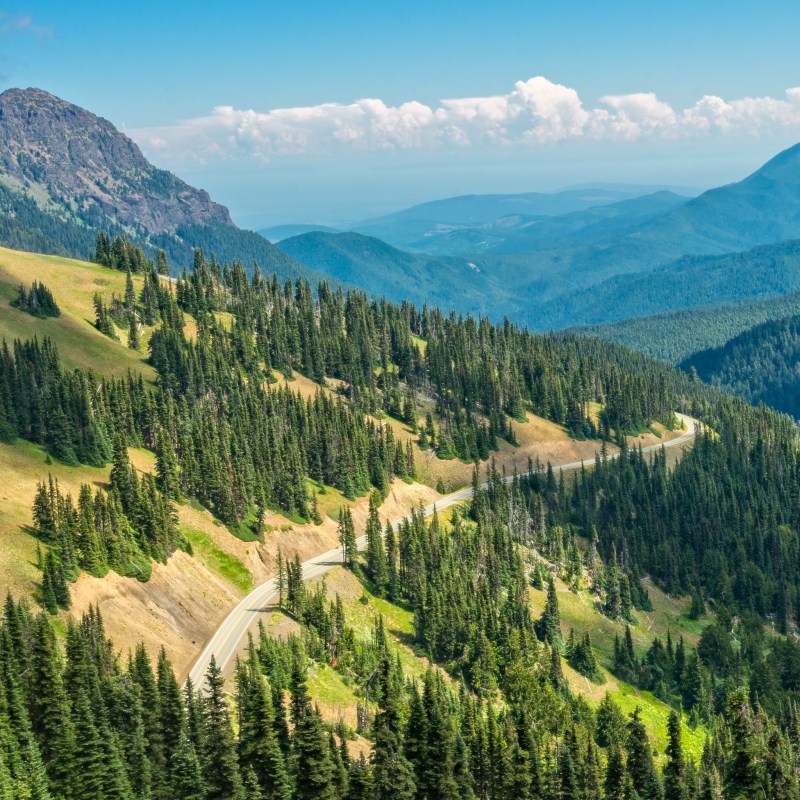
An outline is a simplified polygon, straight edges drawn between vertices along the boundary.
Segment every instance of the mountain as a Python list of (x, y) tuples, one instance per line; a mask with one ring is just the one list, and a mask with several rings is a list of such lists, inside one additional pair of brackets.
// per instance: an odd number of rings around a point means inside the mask
[(419, 303), (447, 307), (453, 305), (460, 310), (484, 315), (496, 309), (496, 303), (512, 303), (515, 289), (512, 285), (503, 286), (490, 275), (483, 275), (479, 265), (463, 258), (431, 256), (406, 252), (393, 247), (382, 240), (352, 232), (338, 233), (311, 232), (280, 241), (278, 247), (290, 256), (323, 272), (339, 281), (358, 286), (374, 296), (385, 296), (398, 302), (404, 299)]
[(173, 232), (185, 225), (217, 223), (233, 227), (228, 209), (211, 201), (207, 192), (193, 188), (168, 172), (155, 168), (145, 159), (137, 145), (106, 120), (39, 89), (10, 89), (0, 94), (0, 138), (5, 144), (0, 152), (0, 168), (8, 184), (16, 183), (32, 195), (44, 192), (50, 201), (81, 215), (88, 214), (112, 219), (119, 224), (143, 229), (150, 233)]
[(425, 250), (428, 241), (456, 230), (473, 228), (493, 223), (500, 219), (515, 216), (538, 219), (582, 210), (631, 198), (635, 193), (616, 189), (602, 188), (598, 189), (574, 189), (553, 193), (542, 193), (467, 195), (427, 202), (390, 214), (361, 221), (353, 225), (351, 229), (360, 233), (381, 238), (397, 247)]
[(618, 322), (592, 326), (577, 326), (571, 330), (581, 335), (599, 338), (616, 343), (650, 356), (676, 364), (703, 350), (719, 347), (746, 330), (762, 323), (800, 313), (800, 291), (783, 296), (691, 307), (650, 316), (636, 317)]
[(668, 191), (660, 191), (652, 194), (631, 198), (554, 216), (539, 216), (509, 215), (479, 226), (445, 230), (413, 244), (409, 249), (444, 254), (473, 253), (512, 254), (566, 247), (607, 238), (613, 235), (621, 235), (637, 229), (643, 224), (673, 208), (687, 202), (687, 198)]
[(766, 322), (742, 333), (721, 346), (699, 352), (679, 364), (686, 371), (694, 369), (702, 380), (745, 398), (754, 404), (764, 403), (800, 419), (800, 313), (783, 319)]
[(550, 327), (559, 328), (579, 323), (597, 324), (630, 318), (633, 309), (637, 316), (749, 298), (776, 296), (800, 291), (800, 239), (755, 247), (748, 251), (720, 256), (687, 256), (664, 265), (651, 272), (616, 276), (596, 285), (566, 294), (550, 303), (542, 311), (541, 321)]
[(309, 272), (259, 235), (236, 228), (226, 207), (212, 201), (207, 193), (150, 164), (134, 142), (101, 117), (39, 89), (9, 89), (0, 94), (0, 243), (11, 247), (81, 257), (91, 253), (98, 230), (125, 234), (150, 249), (163, 248), (174, 268), (191, 265), (195, 246), (214, 253), (219, 260), (241, 259), (248, 267), (255, 261), (285, 277)]
[[(277, 244), (287, 254), (336, 278), (360, 286), (370, 292), (400, 301), (406, 299), (454, 307), (463, 312), (509, 317), (536, 325), (535, 319), (529, 312), (551, 287), (529, 266), (533, 255), (474, 252), (469, 255), (446, 255), (449, 250), (468, 251), (467, 242), (476, 250), (491, 237), (501, 243), (514, 237), (524, 239), (530, 248), (537, 238), (539, 245), (552, 247), (557, 242), (582, 241), (590, 242), (610, 230), (626, 230), (687, 199), (667, 192), (621, 201), (553, 217), (504, 217), (484, 226), (453, 231), (451, 235), (461, 237), (462, 244), (442, 246), (443, 254), (403, 250), (390, 245), (384, 240), (354, 232), (328, 233), (315, 230), (282, 240)], [(436, 242), (447, 242), (448, 234), (442, 232), (430, 240), (434, 251)], [(504, 197), (489, 200), (487, 207), (506, 201)], [(572, 196), (558, 202), (575, 203), (577, 198)], [(551, 257), (551, 251), (545, 251), (541, 257)], [(466, 214), (471, 206), (465, 203)]]
[[(414, 260), (415, 276), (411, 283), (397, 264), (411, 263), (411, 254), (386, 256), (374, 242), (347, 260), (354, 280), (368, 280), (390, 298), (403, 299), (415, 287), (435, 285), (437, 301), (460, 310), (508, 317), (539, 329), (570, 327), (577, 324), (598, 324), (689, 307), (799, 291), (800, 185), (800, 145), (785, 150), (744, 180), (687, 199), (665, 191), (633, 198), (602, 190), (576, 190), (550, 195), (467, 196), (429, 203), (357, 225), (357, 232), (377, 235), (394, 245), (402, 243), (427, 261)], [(285, 251), (324, 271), (343, 274), (342, 248), (351, 250), (354, 240), (313, 238), (313, 245), (292, 241)], [(470, 286), (465, 288), (461, 273), (442, 257), (471, 265)]]
[(309, 223), (307, 224), (300, 223), (296, 224), (287, 224), (270, 227), (258, 230), (258, 233), (272, 243), (276, 243), (288, 238), (312, 232), (338, 233), (342, 230), (331, 226)]
[(755, 172), (740, 182), (710, 190), (667, 214), (641, 231), (639, 235), (648, 241), (662, 241), (667, 238), (682, 241), (686, 252), (699, 253), (725, 252), (744, 249), (763, 244), (800, 237), (800, 143), (781, 152)]

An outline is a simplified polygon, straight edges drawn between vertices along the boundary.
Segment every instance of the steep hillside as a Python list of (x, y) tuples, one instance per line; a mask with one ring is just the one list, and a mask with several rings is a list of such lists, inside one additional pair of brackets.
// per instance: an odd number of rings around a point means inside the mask
[(685, 370), (695, 369), (702, 380), (741, 396), (755, 404), (764, 403), (800, 419), (800, 314), (766, 322), (740, 334), (721, 346), (696, 353), (679, 364)]
[(670, 240), (680, 241), (687, 253), (720, 253), (800, 237), (800, 143), (781, 152), (749, 176), (739, 182), (708, 191), (643, 228), (639, 236), (644, 241), (656, 242)]
[(477, 314), (487, 314), (506, 298), (511, 302), (515, 287), (504, 286), (490, 275), (483, 274), (479, 266), (465, 258), (429, 256), (399, 250), (379, 239), (351, 232), (339, 233), (310, 232), (279, 241), (278, 247), (290, 256), (342, 282), (357, 286), (374, 296), (386, 296), (396, 302), (406, 299), (420, 305), (425, 303), (442, 307), (452, 306)]
[[(49, 337), (56, 345), (66, 365), (93, 371), (104, 376), (121, 378), (130, 373), (142, 375), (150, 383), (156, 378), (142, 351), (134, 351), (125, 346), (126, 332), (117, 327), (116, 331), (120, 341), (114, 341), (94, 328), (95, 312), (93, 299), (96, 292), (108, 298), (113, 294), (121, 298), (125, 290), (125, 275), (88, 262), (11, 250), (0, 247), (0, 338), (9, 341)], [(42, 282), (53, 292), (62, 314), (58, 318), (42, 319), (30, 315), (12, 305), (17, 296), (20, 285), (29, 285), (34, 280)], [(136, 290), (141, 290), (142, 278), (134, 276)]]
[(249, 269), (256, 260), (263, 269), (274, 270), (284, 277), (310, 273), (257, 234), (236, 228), (226, 207), (212, 201), (207, 193), (148, 163), (135, 143), (103, 118), (41, 90), (31, 89), (9, 89), (0, 94), (0, 244), (20, 249), (84, 258), (91, 253), (97, 231), (124, 232), (151, 250), (164, 249), (174, 271), (192, 264), (193, 248), (200, 247), (223, 260), (241, 259)]
[(548, 327), (564, 327), (578, 323), (593, 324), (627, 319), (631, 316), (651, 315), (660, 312), (752, 298), (782, 295), (800, 290), (800, 239), (755, 247), (749, 251), (721, 256), (687, 256), (662, 266), (651, 272), (617, 276), (589, 288), (583, 288), (564, 295), (544, 306), (540, 319)]
[[(183, 674), (227, 610), (257, 582), (274, 574), (278, 548), (288, 557), (306, 558), (337, 544), (336, 521), (340, 507), (350, 507), (356, 523), (362, 525), (366, 515), (367, 497), (349, 500), (331, 486), (318, 496), (319, 522), (288, 517), (275, 508), (265, 511), (261, 541), (247, 527), (230, 529), (198, 503), (183, 498), (176, 508), (179, 530), (191, 545), (192, 557), (178, 549), (165, 563), (155, 562), (147, 582), (111, 571), (101, 576), (83, 571), (71, 588), (72, 611), (79, 614), (98, 602), (107, 614), (107, 626), (118, 646), (128, 649), (143, 641), (153, 650), (165, 644), (178, 671)], [(105, 378), (143, 377), (148, 384), (155, 382), (156, 374), (143, 352), (153, 329), (143, 330), (141, 350), (127, 348), (127, 330), (115, 325), (117, 342), (95, 329), (94, 293), (109, 303), (112, 295), (125, 296), (125, 273), (85, 262), (0, 248), (0, 337), (11, 347), (13, 340), (50, 339), (57, 347), (65, 366)], [(41, 599), (42, 572), (38, 552), (47, 548), (34, 534), (33, 504), (37, 483), (53, 476), (63, 492), (77, 499), (84, 484), (97, 488), (110, 487), (110, 466), (70, 465), (62, 462), (46, 449), (19, 438), (12, 442), (0, 442), (0, 476), (2, 480), (0, 523), (0, 584), (17, 595)], [(397, 517), (420, 502), (432, 502), (439, 494), (430, 486), (396, 480), (388, 489), (382, 512)], [(28, 285), (35, 280), (50, 288), (61, 312), (58, 317), (41, 319), (13, 306), (20, 285)], [(129, 457), (140, 476), (158, 471), (152, 450), (129, 448)], [(298, 376), (284, 385), (310, 396), (320, 387)], [(140, 294), (145, 281), (141, 275), (132, 275), (134, 290)], [(196, 332), (196, 321), (187, 316), (187, 328)], [(420, 467), (427, 457), (417, 449)]]
[(217, 223), (233, 227), (227, 208), (212, 202), (206, 192), (191, 187), (170, 173), (153, 167), (143, 156), (137, 145), (106, 120), (41, 90), (6, 89), (0, 96), (0, 169), (7, 184), (18, 186), (31, 196), (37, 197), (86, 221), (112, 219), (119, 224), (151, 233), (173, 232), (186, 225)]
[(761, 323), (787, 317), (800, 311), (800, 292), (762, 300), (751, 300), (694, 307), (645, 317), (638, 317), (607, 325), (581, 326), (574, 329), (576, 333), (615, 342), (653, 357), (677, 364), (702, 350), (719, 347), (737, 335)]
[[(192, 275), (168, 282), (135, 250), (136, 275), (105, 266), (122, 298), (103, 294), (100, 267), (86, 266), (83, 278), (101, 288), (97, 325), (140, 351), (148, 341), (156, 385), (127, 379), (98, 381), (86, 369), (64, 370), (50, 344), (15, 346), (0, 362), (0, 471), (7, 479), (0, 523), (8, 526), (0, 562), (17, 594), (32, 594), (56, 619), (7, 602), (0, 627), (11, 678), (1, 683), (3, 709), (13, 700), (29, 743), (23, 751), (0, 708), (0, 732), (15, 755), (78, 797), (90, 795), (83, 772), (59, 772), (58, 730), (76, 731), (88, 754), (115, 747), (114, 768), (104, 773), (118, 797), (183, 797), (186, 772), (203, 794), (222, 774), (257, 798), (281, 779), (296, 797), (346, 797), (342, 788), (372, 782), (381, 798), (390, 796), (395, 780), (380, 764), (400, 763), (409, 798), (436, 773), (490, 798), (495, 781), (503, 781), (502, 800), (525, 797), (533, 781), (587, 783), (603, 774), (619, 798), (637, 781), (658, 800), (661, 780), (699, 760), (708, 730), (723, 768), (736, 761), (725, 709), (739, 709), (735, 731), (752, 731), (749, 697), (758, 695), (763, 739), (744, 742), (760, 763), (770, 751), (785, 753), (780, 714), (790, 700), (797, 648), (790, 636), (765, 636), (764, 620), (789, 633), (796, 625), (797, 566), (787, 559), (784, 583), (772, 568), (773, 555), (790, 541), (797, 497), (785, 475), (797, 474), (796, 430), (783, 418), (688, 381), (681, 373), (609, 344), (572, 336), (536, 336), (515, 327), (371, 300), (359, 292), (286, 290), (270, 275), (259, 281), (200, 258)], [(261, 632), (229, 685), (238, 719), (233, 727), (222, 676), (210, 667), (205, 692), (182, 694), (164, 655), (153, 675), (147, 649), (127, 660), (123, 652), (144, 639), (153, 659), (164, 644), (180, 674), (221, 617), (252, 585), (277, 571), (283, 592), (269, 628), (303, 636), (282, 643)], [(453, 465), (463, 475), (495, 453), (485, 466), (487, 483), (467, 506), (427, 520), (421, 512), (383, 534), (385, 521), (440, 495), (413, 481), (419, 459)], [(543, 426), (535, 412), (574, 446), (599, 450), (597, 459), (562, 481), (547, 470), (506, 482), (522, 433)], [(672, 469), (664, 452), (628, 448), (619, 460), (601, 457), (627, 431), (659, 439), (679, 402), (711, 427)], [(38, 278), (67, 312), (41, 324), (77, 317), (82, 300), (68, 303), (63, 260), (28, 257), (25, 283)], [(338, 545), (365, 582), (339, 569), (327, 589), (303, 585), (302, 558)], [(32, 724), (45, 699), (59, 723), (40, 730)], [(366, 531), (366, 558), (356, 565), (354, 537)], [(66, 658), (59, 655), (56, 630), (67, 630)], [(716, 624), (706, 617), (704, 602), (720, 614)], [(59, 484), (35, 486), (50, 471)], [(67, 625), (69, 603), (82, 625)]]

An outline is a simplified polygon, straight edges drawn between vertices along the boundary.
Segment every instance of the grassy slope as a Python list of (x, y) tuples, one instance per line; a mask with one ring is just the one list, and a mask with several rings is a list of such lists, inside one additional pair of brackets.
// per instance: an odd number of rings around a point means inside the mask
[[(47, 454), (40, 447), (18, 439), (13, 445), (0, 444), (0, 474), (2, 481), (0, 492), (0, 590), (9, 590), (16, 594), (31, 594), (36, 591), (41, 575), (36, 566), (37, 544), (30, 527), (32, 523), (31, 508), (37, 481), (46, 480), (49, 474), (58, 481), (63, 491), (69, 491), (75, 499), (82, 483), (88, 483), (94, 488), (107, 485), (110, 467), (99, 468), (66, 466), (56, 462), (46, 463)], [(196, 557), (212, 571), (241, 591), (252, 586), (252, 577), (246, 567), (234, 556), (215, 545), (203, 531), (182, 521), (182, 529), (192, 543)], [(143, 451), (132, 451), (134, 462), (138, 462), (136, 454)]]
[[(124, 294), (125, 274), (93, 264), (59, 257), (34, 254), (0, 248), (0, 337), (9, 340), (48, 336), (55, 342), (66, 365), (91, 370), (106, 376), (123, 377), (130, 371), (142, 374), (149, 382), (155, 378), (154, 370), (146, 363), (144, 353), (136, 353), (125, 347), (126, 333), (118, 330), (120, 343), (112, 341), (94, 328), (93, 296), (97, 291), (108, 300), (114, 292), (119, 298)], [(52, 291), (61, 311), (61, 317), (42, 320), (12, 307), (9, 303), (15, 299), (20, 284), (30, 285), (33, 280), (41, 281)], [(143, 279), (134, 276), (137, 292)]]
[[(105, 376), (123, 377), (130, 371), (153, 381), (156, 375), (147, 363), (145, 352), (137, 353), (125, 347), (126, 331), (117, 331), (121, 342), (112, 341), (94, 329), (93, 295), (98, 292), (108, 301), (113, 293), (123, 296), (126, 275), (94, 264), (53, 256), (40, 255), (0, 248), (0, 337), (8, 340), (50, 337), (56, 344), (66, 366), (93, 370)], [(76, 497), (82, 482), (98, 486), (108, 482), (108, 468), (68, 467), (57, 463), (45, 464), (46, 453), (35, 445), (19, 440), (14, 445), (0, 445), (0, 475), (3, 479), (0, 494), (0, 587), (16, 593), (32, 593), (41, 577), (36, 565), (36, 542), (30, 534), (31, 506), (36, 484), (50, 473)], [(192, 543), (197, 559), (241, 592), (248, 590), (253, 582), (251, 574), (240, 560), (217, 545), (206, 533), (182, 519), (182, 529)], [(11, 306), (20, 283), (29, 284), (34, 280), (41, 281), (52, 291), (61, 311), (59, 318), (42, 319), (34, 317)], [(132, 451), (131, 456), (139, 469), (153, 469), (153, 458), (147, 451)], [(139, 290), (143, 279), (133, 276), (134, 283)]]
[(31, 517), (31, 506), (37, 481), (47, 477), (48, 472), (76, 497), (81, 483), (86, 482), (91, 484), (104, 483), (108, 477), (108, 471), (87, 467), (73, 468), (55, 464), (49, 465), (45, 463), (46, 453), (36, 446), (27, 442), (19, 441), (13, 445), (0, 444), (0, 474), (2, 481), (0, 492), (0, 591), (8, 590), (15, 594), (29, 593), (41, 578), (36, 565), (36, 541), (30, 533)]
[[(638, 705), (642, 710), (642, 715), (657, 750), (662, 755), (667, 742), (666, 736), (669, 707), (651, 694), (640, 690), (614, 677), (610, 672), (613, 662), (614, 635), (624, 636), (625, 625), (603, 615), (595, 608), (587, 590), (572, 593), (561, 581), (556, 581), (562, 626), (565, 637), (573, 627), (577, 638), (588, 632), (604, 678), (603, 683), (593, 684), (564, 664), (565, 673), (573, 689), (586, 696), (593, 702), (599, 702), (608, 691), (625, 712), (632, 712)], [(691, 621), (686, 615), (688, 601), (684, 598), (669, 597), (651, 583), (648, 587), (654, 612), (635, 612), (637, 623), (631, 630), (637, 657), (643, 656), (655, 636), (664, 640), (669, 630), (675, 643), (681, 635), (690, 647), (694, 647), (708, 620)], [(695, 758), (699, 758), (705, 739), (705, 731), (701, 728), (692, 730), (684, 726), (684, 748)], [(546, 592), (530, 589), (533, 608), (539, 613), (545, 608)]]

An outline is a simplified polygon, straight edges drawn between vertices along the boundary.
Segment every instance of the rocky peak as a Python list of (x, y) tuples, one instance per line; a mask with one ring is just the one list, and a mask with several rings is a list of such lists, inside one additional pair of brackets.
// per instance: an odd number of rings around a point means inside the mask
[(148, 233), (174, 232), (183, 225), (216, 223), (233, 226), (228, 209), (211, 201), (207, 192), (192, 187), (173, 175), (150, 164), (133, 141), (105, 119), (37, 88), (7, 90), (0, 94), (0, 177), (12, 185), (19, 185), (39, 202), (48, 204), (95, 225), (105, 219)]

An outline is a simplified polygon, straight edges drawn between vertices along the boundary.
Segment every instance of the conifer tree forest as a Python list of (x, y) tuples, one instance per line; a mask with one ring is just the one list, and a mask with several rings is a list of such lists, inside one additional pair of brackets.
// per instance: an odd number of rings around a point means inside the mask
[[(34, 441), (64, 464), (112, 465), (107, 487), (83, 486), (75, 498), (43, 473), (32, 508), (33, 530), (40, 543), (41, 611), (8, 595), (0, 624), (0, 800), (462, 800), (797, 800), (800, 796), (800, 648), (793, 635), (800, 621), (799, 433), (789, 417), (724, 395), (666, 366), (613, 345), (570, 335), (535, 335), (516, 327), (370, 298), (359, 292), (288, 282), (196, 253), (193, 272), (165, 281), (166, 259), (155, 265), (127, 241), (102, 235), (97, 242), (97, 261), (128, 274), (125, 297), (96, 298), (97, 328), (112, 337), (117, 328), (148, 332), (147, 355), (158, 376), (154, 386), (133, 374), (117, 379), (66, 368), (50, 339), (4, 342), (0, 356), (0, 438)], [(227, 684), (213, 661), (203, 686), (179, 685), (166, 652), (118, 654), (95, 607), (78, 620), (52, 617), (70, 606), (69, 584), (83, 571), (101, 577), (110, 570), (143, 580), (176, 549), (192, 550), (177, 528), (174, 503), (192, 499), (230, 526), (254, 525), (267, 507), (305, 521), (314, 515), (308, 487), (337, 487), (348, 499), (369, 494), (366, 551), (358, 554), (352, 515), (343, 507), (338, 529), (347, 566), (376, 594), (413, 612), (413, 644), (432, 664), (422, 679), (408, 678), (380, 616), (366, 638), (349, 624), (341, 601), (320, 584), (304, 585), (300, 560), (279, 563), (280, 607), (300, 625), (300, 633), (283, 640), (258, 631)], [(556, 583), (589, 587), (597, 611), (622, 624), (614, 647), (613, 674), (670, 704), (667, 744), (658, 752), (639, 710), (626, 714), (609, 695), (596, 708), (569, 686), (563, 664), (594, 682), (600, 671), (589, 633), (578, 634), (562, 624)], [(415, 513), (394, 528), (378, 512), (392, 480), (415, 477), (414, 448), (396, 439), (383, 416), (401, 419), (436, 457), (474, 462), (473, 498), (444, 517)], [(501, 439), (514, 443), (514, 422), (535, 413), (603, 446), (596, 460), (570, 478), (532, 462), (523, 474), (504, 475), (491, 460)], [(695, 646), (669, 634), (637, 652), (631, 634), (636, 610), (650, 609), (649, 580), (672, 594), (691, 597), (690, 614), (714, 613)], [(675, 421), (675, 410), (697, 417), (705, 427), (676, 464), (625, 447), (624, 434)], [(359, 698), (356, 729), (324, 720), (308, 687), (309, 670), (323, 665), (347, 677)], [(156, 475), (139, 475), (127, 458), (131, 445), (155, 452)], [(708, 733), (700, 758), (685, 753), (680, 730), (687, 723)], [(298, 373), (320, 385), (312, 398), (277, 379)], [(532, 610), (531, 586), (546, 593), (543, 613)], [(610, 442), (623, 445), (619, 459), (605, 457)], [(130, 275), (143, 276), (137, 293)]]

